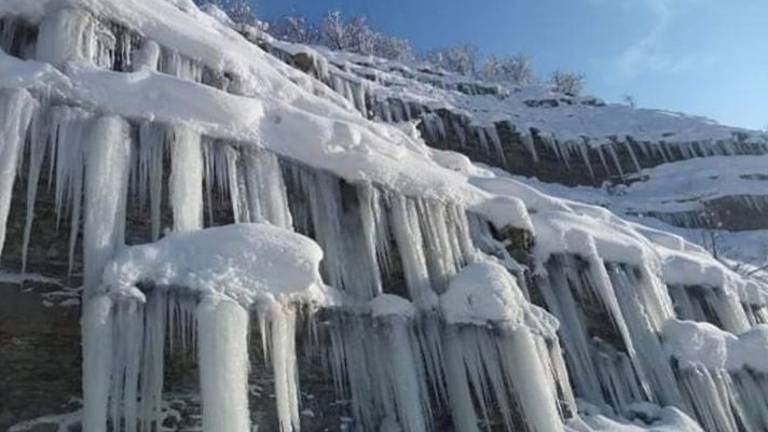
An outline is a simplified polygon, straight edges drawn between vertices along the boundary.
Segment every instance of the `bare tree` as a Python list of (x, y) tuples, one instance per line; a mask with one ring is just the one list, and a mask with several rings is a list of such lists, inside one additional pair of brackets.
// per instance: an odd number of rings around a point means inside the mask
[(470, 76), (475, 75), (477, 68), (479, 54), (479, 50), (474, 46), (470, 44), (466, 44), (442, 49), (431, 52), (426, 58), (429, 62), (446, 70), (464, 75)]
[(229, 0), (226, 11), (232, 20), (237, 23), (246, 24), (253, 24), (256, 20), (250, 4), (247, 0)]
[(329, 11), (324, 17), (322, 30), (324, 41), (329, 48), (336, 50), (343, 50), (345, 47), (345, 25), (343, 21), (341, 12), (337, 10), (333, 11)]
[(573, 96), (578, 96), (584, 88), (585, 82), (585, 76), (579, 73), (560, 71), (556, 71), (551, 74), (550, 81), (553, 91), (567, 94)]
[(524, 55), (514, 55), (516, 56), (498, 58), (495, 56), (491, 56), (486, 60), (481, 73), (484, 78), (493, 81), (505, 82), (517, 85), (528, 85), (533, 84), (536, 80), (535, 74), (532, 66), (532, 62), (530, 58)]
[(310, 21), (304, 15), (285, 15), (274, 25), (271, 31), (274, 36), (290, 42), (305, 44), (311, 44), (318, 43), (321, 39), (320, 30)]
[(379, 33), (374, 33), (374, 55), (392, 60), (403, 61), (407, 61), (413, 59), (413, 51), (411, 45), (407, 40), (394, 37)]
[(375, 44), (375, 33), (368, 27), (366, 16), (360, 16), (350, 19), (344, 26), (344, 49), (361, 54), (370, 55), (374, 54)]

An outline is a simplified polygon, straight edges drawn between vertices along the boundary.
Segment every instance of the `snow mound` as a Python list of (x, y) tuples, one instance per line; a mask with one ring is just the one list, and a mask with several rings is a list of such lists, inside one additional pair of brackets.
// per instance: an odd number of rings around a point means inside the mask
[(668, 354), (679, 361), (682, 368), (691, 367), (699, 363), (712, 370), (739, 370), (746, 367), (764, 373), (768, 373), (768, 325), (759, 325), (739, 336), (723, 331), (711, 324), (691, 321), (669, 320), (663, 328), (663, 337)]
[(526, 302), (516, 281), (505, 268), (498, 264), (488, 262), (473, 264), (467, 267), (452, 280), (447, 291), (440, 296), (440, 305), (446, 322), (453, 324), (486, 324), (490, 322), (502, 322), (516, 327), (523, 323), (524, 315), (524, 306)]
[(129, 247), (120, 252), (104, 271), (103, 284), (117, 294), (137, 295), (136, 285), (146, 282), (166, 286), (183, 287), (201, 295), (220, 293), (233, 298), (242, 304), (248, 305), (257, 300), (281, 300), (323, 287), (318, 268), (323, 255), (322, 250), (311, 240), (303, 236), (264, 224), (238, 224), (196, 231), (172, 233), (156, 243)]

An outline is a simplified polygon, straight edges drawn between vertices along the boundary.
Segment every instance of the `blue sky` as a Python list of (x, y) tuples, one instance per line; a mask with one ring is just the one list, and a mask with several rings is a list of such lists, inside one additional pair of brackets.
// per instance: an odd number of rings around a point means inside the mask
[(526, 53), (533, 57), (540, 75), (545, 75), (555, 69), (575, 70), (587, 74), (588, 92), (612, 101), (620, 101), (624, 94), (632, 95), (639, 106), (667, 109), (708, 116), (726, 124), (754, 128), (768, 127), (768, 0), (376, 0), (253, 0), (257, 16), (273, 18), (292, 12), (299, 12), (311, 17), (320, 17), (325, 10), (338, 9), (350, 16), (364, 13), (376, 29), (407, 39), (419, 50), (425, 51), (433, 48), (467, 42), (477, 45), (484, 54), (505, 54)]

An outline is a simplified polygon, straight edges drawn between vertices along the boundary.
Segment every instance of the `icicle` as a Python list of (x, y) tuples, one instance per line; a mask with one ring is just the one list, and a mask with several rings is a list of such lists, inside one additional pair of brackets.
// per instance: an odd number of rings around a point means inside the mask
[[(28, 178), (27, 179), (27, 189), (26, 216), (22, 248), (22, 273), (26, 272), (27, 265), (28, 249), (31, 237), (33, 223), (36, 198), (43, 161), (47, 147), (47, 136), (43, 136), (43, 131), (47, 131), (46, 127), (39, 124), (48, 120), (43, 116), (39, 116), (35, 118), (32, 129), (33, 131), (30, 140), (29, 150), (30, 154)], [(0, 253), (2, 249), (2, 242), (0, 242)]]
[(620, 177), (623, 178), (624, 174), (623, 169), (621, 165), (615, 148), (613, 143), (608, 143), (606, 146), (608, 153), (613, 161), (618, 171)]
[(668, 384), (675, 379), (673, 372), (665, 357), (658, 335), (664, 322), (674, 317), (671, 302), (663, 286), (648, 269), (642, 268), (636, 273), (615, 265), (609, 265), (610, 278), (625, 317), (625, 321), (634, 344), (637, 356), (653, 394), (662, 404), (681, 406), (682, 400), (678, 388)]
[[(569, 366), (573, 372), (571, 376), (574, 382), (575, 394), (593, 403), (602, 404), (609, 402), (601, 389), (602, 385), (594, 356), (598, 355), (592, 343), (592, 338), (587, 325), (572, 287), (579, 287), (583, 279), (576, 271), (577, 265), (569, 258), (553, 257), (547, 264), (546, 278), (540, 280), (538, 285), (548, 309), (562, 324), (560, 328), (560, 337), (563, 342)], [(581, 291), (586, 288), (576, 288)]]
[(474, 432), (479, 431), (478, 422), (473, 403), (468, 380), (461, 350), (461, 342), (458, 328), (451, 326), (446, 330), (443, 342), (445, 349), (444, 357), (447, 388), (449, 395), (450, 410), (456, 429), (465, 432)]
[(377, 296), (383, 292), (382, 282), (380, 277), (381, 271), (379, 264), (379, 255), (386, 261), (388, 257), (386, 250), (386, 246), (379, 247), (378, 244), (388, 244), (388, 239), (382, 237), (381, 233), (382, 229), (377, 227), (383, 227), (386, 225), (381, 224), (382, 211), (379, 207), (379, 197), (377, 191), (370, 185), (358, 186), (358, 200), (360, 204), (360, 210), (363, 234), (364, 238), (367, 262), (366, 267), (370, 269), (375, 276), (371, 279), (372, 283), (373, 297)]
[(551, 431), (553, 432), (562, 430), (562, 426), (555, 402), (554, 382), (547, 378), (547, 374), (542, 364), (544, 360), (537, 355), (537, 351), (532, 334), (527, 328), (523, 327), (510, 332), (508, 341), (502, 342), (502, 365), (512, 385), (525, 418), (525, 424), (527, 429), (539, 432)]
[(187, 127), (178, 125), (174, 129), (170, 145), (171, 149), (171, 174), (169, 180), (169, 188), (171, 205), (174, 219), (174, 231), (189, 231), (203, 228), (203, 159), (201, 146), (200, 135)]
[(455, 117), (451, 115), (449, 118), (451, 127), (458, 138), (459, 143), (461, 148), (466, 147), (467, 139), (466, 132), (463, 125), (461, 121), (460, 121)]
[(392, 387), (392, 393), (391, 398), (395, 400), (394, 408), (401, 427), (404, 432), (421, 432), (429, 429), (429, 407), (428, 400), (424, 393), (423, 378), (420, 374), (420, 366), (413, 350), (413, 341), (410, 335), (411, 330), (409, 324), (408, 317), (397, 315), (386, 315), (378, 317), (373, 316), (387, 328), (385, 334), (380, 333), (379, 337), (383, 338), (382, 354), (387, 357), (382, 363), (385, 380), (377, 384), (382, 387), (386, 387), (388, 382)]
[(86, 144), (86, 181), (85, 194), (87, 199), (84, 233), (84, 257), (85, 269), (84, 278), (85, 296), (88, 297), (98, 285), (103, 268), (118, 247), (122, 245), (124, 240), (125, 216), (131, 148), (129, 124), (118, 117), (102, 117), (97, 120), (88, 136)]
[(506, 156), (504, 152), (500, 137), (499, 136), (495, 124), (489, 127), (485, 128), (485, 132), (490, 139), (490, 141), (493, 145), (495, 151), (500, 159), (502, 167), (507, 165)]
[(426, 258), (422, 246), (424, 241), (415, 210), (405, 197), (396, 194), (392, 201), (392, 220), (396, 243), (402, 259), (402, 264), (410, 297), (419, 308), (427, 308), (437, 303), (436, 295), (432, 290)]
[(144, 312), (145, 320), (143, 331), (143, 342), (141, 356), (141, 404), (139, 408), (142, 430), (150, 430), (153, 423), (160, 424), (161, 414), (166, 336), (168, 294), (162, 288), (154, 287), (148, 297)]
[(250, 432), (250, 423), (247, 385), (249, 364), (247, 351), (248, 313), (242, 306), (226, 298), (208, 296), (203, 298), (197, 309), (199, 340), (199, 360), (202, 402), (203, 406), (203, 432)]
[(11, 196), (16, 176), (17, 164), (27, 132), (36, 104), (27, 91), (19, 89), (0, 90), (0, 257), (1, 257), (6, 234), (6, 225), (9, 214), (11, 202)]
[(191, 81), (199, 83), (202, 82), (202, 76), (203, 68), (198, 62), (187, 57), (175, 50), (162, 48), (161, 53), (158, 70), (162, 72), (179, 78), (183, 80)]
[(481, 151), (487, 155), (490, 154), (487, 138), (485, 131), (485, 129), (480, 127), (476, 127), (475, 130), (478, 137), (479, 142)]
[(292, 230), (293, 222), (288, 203), (287, 192), (279, 162), (275, 155), (266, 151), (251, 149), (243, 151), (244, 172), (248, 205), (251, 222), (260, 222), (265, 220), (276, 226)]
[(293, 201), (297, 231), (311, 233), (326, 253), (322, 265), (322, 270), (330, 285), (349, 293), (357, 300), (366, 301), (371, 299), (379, 292), (381, 284), (379, 271), (369, 257), (373, 254), (367, 241), (360, 208), (356, 206), (345, 206), (347, 199), (353, 200), (358, 197), (353, 187), (346, 184), (336, 177), (325, 172), (310, 171), (298, 166), (292, 168), (292, 174), (289, 178), (293, 190), (306, 195), (305, 199)]
[[(50, 147), (51, 172), (49, 176), (50, 182), (55, 178), (55, 210), (57, 217), (57, 224), (63, 219), (65, 211), (69, 206), (70, 216), (69, 253), (69, 274), (72, 272), (82, 210), (84, 173), (85, 146), (93, 119), (91, 114), (79, 109), (64, 106), (51, 108), (51, 122), (48, 139)], [(55, 176), (51, 175), (55, 166)]]
[[(537, 151), (535, 146), (535, 142), (532, 135), (529, 131), (521, 131), (520, 135), (523, 144), (530, 153), (534, 162), (534, 163), (538, 163), (539, 159)], [(513, 125), (509, 122), (509, 126), (511, 130), (515, 129)]]
[(151, 241), (159, 241), (161, 229), (161, 213), (163, 182), (163, 158), (166, 141), (166, 127), (160, 124), (147, 122), (141, 124), (139, 130), (139, 191), (140, 201), (144, 204), (145, 190), (149, 188), (151, 231)]
[(88, 61), (93, 57), (92, 44), (94, 39), (93, 30), (93, 19), (88, 13), (81, 9), (69, 8), (60, 8), (55, 13), (47, 14), (39, 28), (36, 59), (56, 65), (61, 65), (68, 61)]
[(581, 156), (583, 161), (589, 172), (592, 179), (595, 180), (595, 174), (591, 162), (589, 155), (589, 142), (587, 138), (583, 137), (581, 142), (577, 143), (578, 150)]
[(143, 42), (141, 47), (134, 57), (133, 62), (133, 71), (137, 71), (145, 69), (153, 71), (157, 70), (161, 54), (161, 49), (157, 43), (149, 39), (145, 39)]
[(361, 82), (353, 87), (355, 103), (356, 108), (364, 115), (362, 116), (367, 116), (368, 108), (366, 102), (366, 90), (365, 83)]
[(641, 173), (642, 169), (635, 153), (634, 148), (629, 140), (626, 140), (623, 142), (628, 152), (629, 153), (637, 173)]
[(112, 425), (119, 425), (123, 420), (125, 432), (136, 432), (139, 424), (138, 396), (139, 382), (139, 376), (142, 358), (141, 354), (144, 322), (142, 313), (143, 305), (132, 299), (115, 304), (113, 308), (113, 323), (112, 346), (113, 350), (111, 390), (111, 397)]
[(599, 144), (596, 148), (596, 150), (600, 159), (602, 165), (605, 172), (606, 176), (610, 176), (610, 171), (603, 152), (603, 146)]
[(269, 330), (262, 328), (262, 332), (269, 331), (268, 336), (273, 372), (275, 379), (275, 394), (280, 428), (281, 432), (288, 432), (300, 430), (298, 380), (297, 371), (295, 339), (295, 313), (285, 308), (278, 303), (272, 303), (266, 313), (266, 319), (269, 324)]
[(112, 370), (112, 300), (106, 296), (100, 296), (90, 300), (84, 304), (82, 322), (83, 344), (83, 419), (82, 426), (84, 432), (106, 432), (107, 428), (108, 405)]

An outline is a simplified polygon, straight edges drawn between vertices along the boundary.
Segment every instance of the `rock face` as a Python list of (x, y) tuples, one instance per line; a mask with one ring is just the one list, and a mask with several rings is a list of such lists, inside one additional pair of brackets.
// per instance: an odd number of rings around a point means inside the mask
[[(518, 88), (507, 93), (497, 86), (484, 85), (467, 78), (423, 69), (415, 71), (393, 62), (372, 62), (358, 56), (334, 53), (319, 53), (280, 42), (260, 39), (262, 44), (284, 61), (321, 80), (349, 101), (367, 118), (390, 123), (415, 120), (426, 143), (433, 148), (455, 151), (467, 155), (470, 159), (503, 169), (513, 174), (568, 186), (615, 186), (643, 180), (643, 170), (664, 164), (714, 156), (756, 156), (768, 154), (768, 138), (754, 131), (714, 127), (708, 121), (692, 119), (693, 124), (653, 123), (653, 116), (641, 110), (629, 110), (635, 118), (628, 121), (610, 112), (620, 109), (591, 97), (576, 98), (572, 96), (546, 93), (526, 98), (515, 94), (525, 92)], [(702, 208), (691, 212), (647, 212), (642, 215), (656, 217), (673, 225), (685, 228), (723, 229), (737, 231), (768, 228), (765, 202), (768, 192), (760, 188), (753, 196), (729, 196), (702, 200)], [(597, 134), (590, 134), (587, 128), (568, 137), (558, 136), (560, 125), (530, 125), (532, 119), (558, 118), (558, 114), (587, 124), (591, 121), (614, 123)], [(706, 130), (712, 128), (711, 135), (691, 135), (689, 129)], [(523, 106), (516, 106), (518, 98)], [(664, 112), (662, 116), (675, 117)]]
[(3, 366), (3, 372), (0, 378), (0, 408), (0, 429), (5, 430), (19, 421), (56, 413), (67, 412), (72, 398), (80, 394), (81, 369), (79, 311), (77, 307), (44, 306), (40, 293), (51, 287), (34, 283), (26, 283), (25, 288), (29, 292), (22, 292), (18, 285), (0, 284), (4, 297), (0, 310), (0, 362)]

